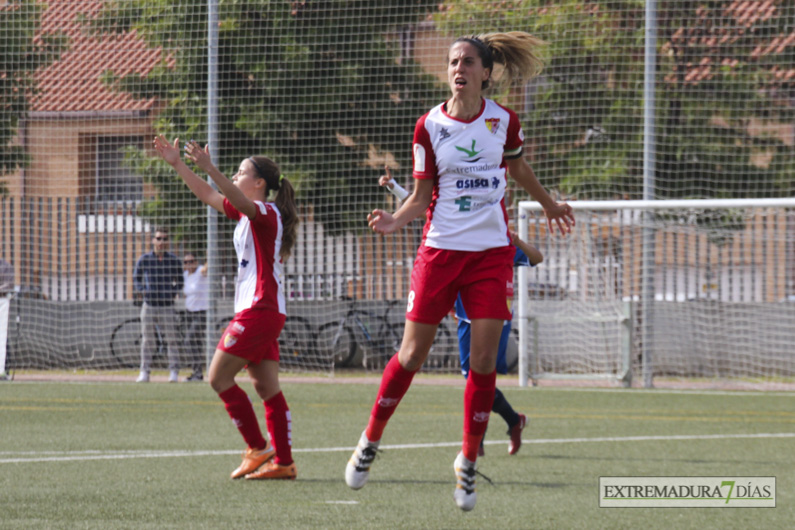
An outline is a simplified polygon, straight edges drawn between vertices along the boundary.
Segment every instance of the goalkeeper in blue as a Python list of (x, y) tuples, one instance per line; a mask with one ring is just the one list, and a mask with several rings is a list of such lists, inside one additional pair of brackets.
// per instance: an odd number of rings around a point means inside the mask
[[(497, 412), (506, 422), (510, 439), (508, 450), (510, 455), (516, 454), (520, 449), (522, 432), (527, 422), (525, 415), (516, 412), (500, 390), (496, 388), (492, 411)], [(467, 316), (460, 294), (455, 303), (455, 313), (457, 324), (460, 364), (463, 376), (467, 378), (469, 373), (471, 322)], [(514, 259), (514, 267), (521, 266), (535, 266), (543, 261), (543, 255), (537, 248), (522, 240), (515, 232), (511, 231), (511, 242), (516, 248)], [(511, 320), (505, 320), (500, 338), (496, 367), (497, 373), (503, 374), (507, 373), (506, 351), (511, 328)], [(387, 167), (386, 174), (379, 179), (379, 184), (387, 189), (401, 201), (410, 194), (393, 179)], [(509, 309), (513, 299), (513, 290), (510, 286), (506, 292), (506, 298)], [(485, 452), (482, 441), (477, 455), (483, 456)]]

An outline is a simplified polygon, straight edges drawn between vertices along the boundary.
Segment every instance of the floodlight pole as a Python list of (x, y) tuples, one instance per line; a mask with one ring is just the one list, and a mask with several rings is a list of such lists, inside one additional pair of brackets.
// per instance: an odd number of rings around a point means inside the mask
[[(208, 369), (214, 353), (217, 338), (215, 333), (214, 324), (218, 319), (218, 303), (221, 293), (221, 264), (218, 234), (218, 212), (213, 208), (207, 205), (207, 247), (206, 251), (208, 268), (209, 292), (209, 306), (206, 314), (205, 331), (205, 349), (206, 365)], [(208, 47), (207, 52), (208, 60), (207, 95), (208, 143), (210, 150), (211, 160), (217, 164), (219, 160), (218, 105), (218, 30), (218, 0), (208, 0)], [(218, 188), (209, 176), (207, 180), (214, 189)]]
[[(655, 93), (657, 42), (657, 9), (656, 0), (646, 0), (644, 91), (644, 130), (643, 153), (643, 201), (655, 201), (655, 175), (656, 165), (655, 150), (656, 146)], [(653, 386), (652, 326), (653, 322), (653, 307), (655, 299), (655, 233), (652, 221), (654, 210), (645, 210), (644, 215), (644, 225), (642, 234), (641, 311), (641, 328), (642, 370), (644, 387), (649, 388)]]

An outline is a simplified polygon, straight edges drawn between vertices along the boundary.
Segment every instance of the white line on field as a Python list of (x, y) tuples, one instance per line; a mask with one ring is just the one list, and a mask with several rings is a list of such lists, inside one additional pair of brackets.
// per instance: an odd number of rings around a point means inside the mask
[[(112, 452), (96, 451), (86, 451), (40, 452), (32, 451), (18, 452), (4, 451), (0, 454), (11, 458), (0, 458), (0, 464), (85, 461), (92, 460), (116, 460), (142, 458), (165, 458), (232, 455), (241, 454), (239, 450), (159, 451), (116, 451)], [(750, 434), (679, 435), (580, 438), (536, 439), (523, 440), (524, 444), (542, 445), (546, 444), (617, 443), (623, 442), (709, 440), (795, 438), (795, 433), (754, 433)], [(411, 444), (383, 445), (379, 449), (387, 450), (441, 448), (460, 446), (461, 441), (452, 442)], [(304, 448), (293, 448), (294, 453), (317, 453), (348, 452), (354, 449), (350, 447)], [(484, 441), (488, 445), (506, 444), (506, 441)]]
[[(728, 396), (743, 397), (754, 396), (795, 398), (795, 392), (790, 391), (738, 390), (699, 389), (675, 388), (607, 388), (585, 387), (537, 387), (532, 390), (535, 391), (542, 389), (547, 391), (562, 392), (582, 392), (640, 394), (649, 394), (656, 395), (671, 394), (692, 395), (715, 396)], [(518, 387), (505, 386), (500, 388), (520, 391), (525, 390)]]

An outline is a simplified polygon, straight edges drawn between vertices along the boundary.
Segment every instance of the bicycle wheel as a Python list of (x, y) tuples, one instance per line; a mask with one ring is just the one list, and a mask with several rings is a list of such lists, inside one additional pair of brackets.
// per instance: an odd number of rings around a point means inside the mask
[(356, 352), (356, 344), (352, 330), (347, 325), (341, 326), (339, 321), (324, 323), (319, 329), (317, 334), (315, 340), (319, 354), (323, 359), (331, 359), (335, 367), (349, 367), (354, 359)]
[(220, 340), (227, 327), (234, 317), (234, 315), (230, 315), (217, 319), (213, 327), (215, 340), (216, 344)]
[(309, 322), (302, 317), (292, 316), (288, 316), (279, 337), (280, 355), (280, 362), (287, 366), (292, 366), (306, 368), (310, 368), (313, 361), (316, 361), (316, 354), (313, 335)]
[(436, 337), (430, 351), (426, 365), (429, 370), (436, 371), (452, 371), (459, 368), (458, 358), (457, 343), (444, 321), (441, 321), (437, 329)]
[(399, 350), (402, 339), (402, 333), (404, 324), (400, 324), (399, 327), (388, 322), (384, 317), (368, 314), (369, 322), (371, 326), (375, 325), (378, 331), (377, 335), (370, 338), (369, 348), (366, 348), (363, 363), (366, 369), (371, 370), (379, 370), (383, 369), (393, 355)]
[(390, 339), (393, 351), (398, 352), (401, 346), (405, 328), (405, 323), (401, 321), (400, 323), (390, 324)]
[(124, 321), (115, 327), (111, 335), (110, 342), (110, 349), (112, 357), (120, 367), (129, 368), (137, 368), (140, 366), (141, 354), (141, 323), (140, 318), (135, 318)]

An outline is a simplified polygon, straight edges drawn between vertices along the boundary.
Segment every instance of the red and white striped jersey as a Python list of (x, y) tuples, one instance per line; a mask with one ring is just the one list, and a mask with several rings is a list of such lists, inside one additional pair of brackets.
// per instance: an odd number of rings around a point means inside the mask
[(250, 308), (261, 308), (286, 314), (286, 307), (282, 284), (282, 263), (279, 255), (282, 241), (283, 227), (280, 213), (274, 204), (255, 201), (257, 208), (257, 216), (251, 220), (236, 209), (228, 200), (224, 199), (224, 213), (231, 219), (238, 221), (234, 234), (234, 244), (238, 261), (238, 271), (235, 289), (235, 313)]
[(517, 115), (511, 110), (485, 98), (480, 113), (470, 121), (462, 121), (448, 115), (443, 104), (436, 106), (418, 120), (415, 128), (413, 144), (413, 176), (417, 179), (434, 179), (433, 197), (426, 214), (427, 219), (424, 229), (424, 244), (430, 247), (449, 250), (480, 251), (509, 245), (508, 220), (504, 204), (504, 197), (507, 181), (506, 159), (521, 157), (524, 136)]

